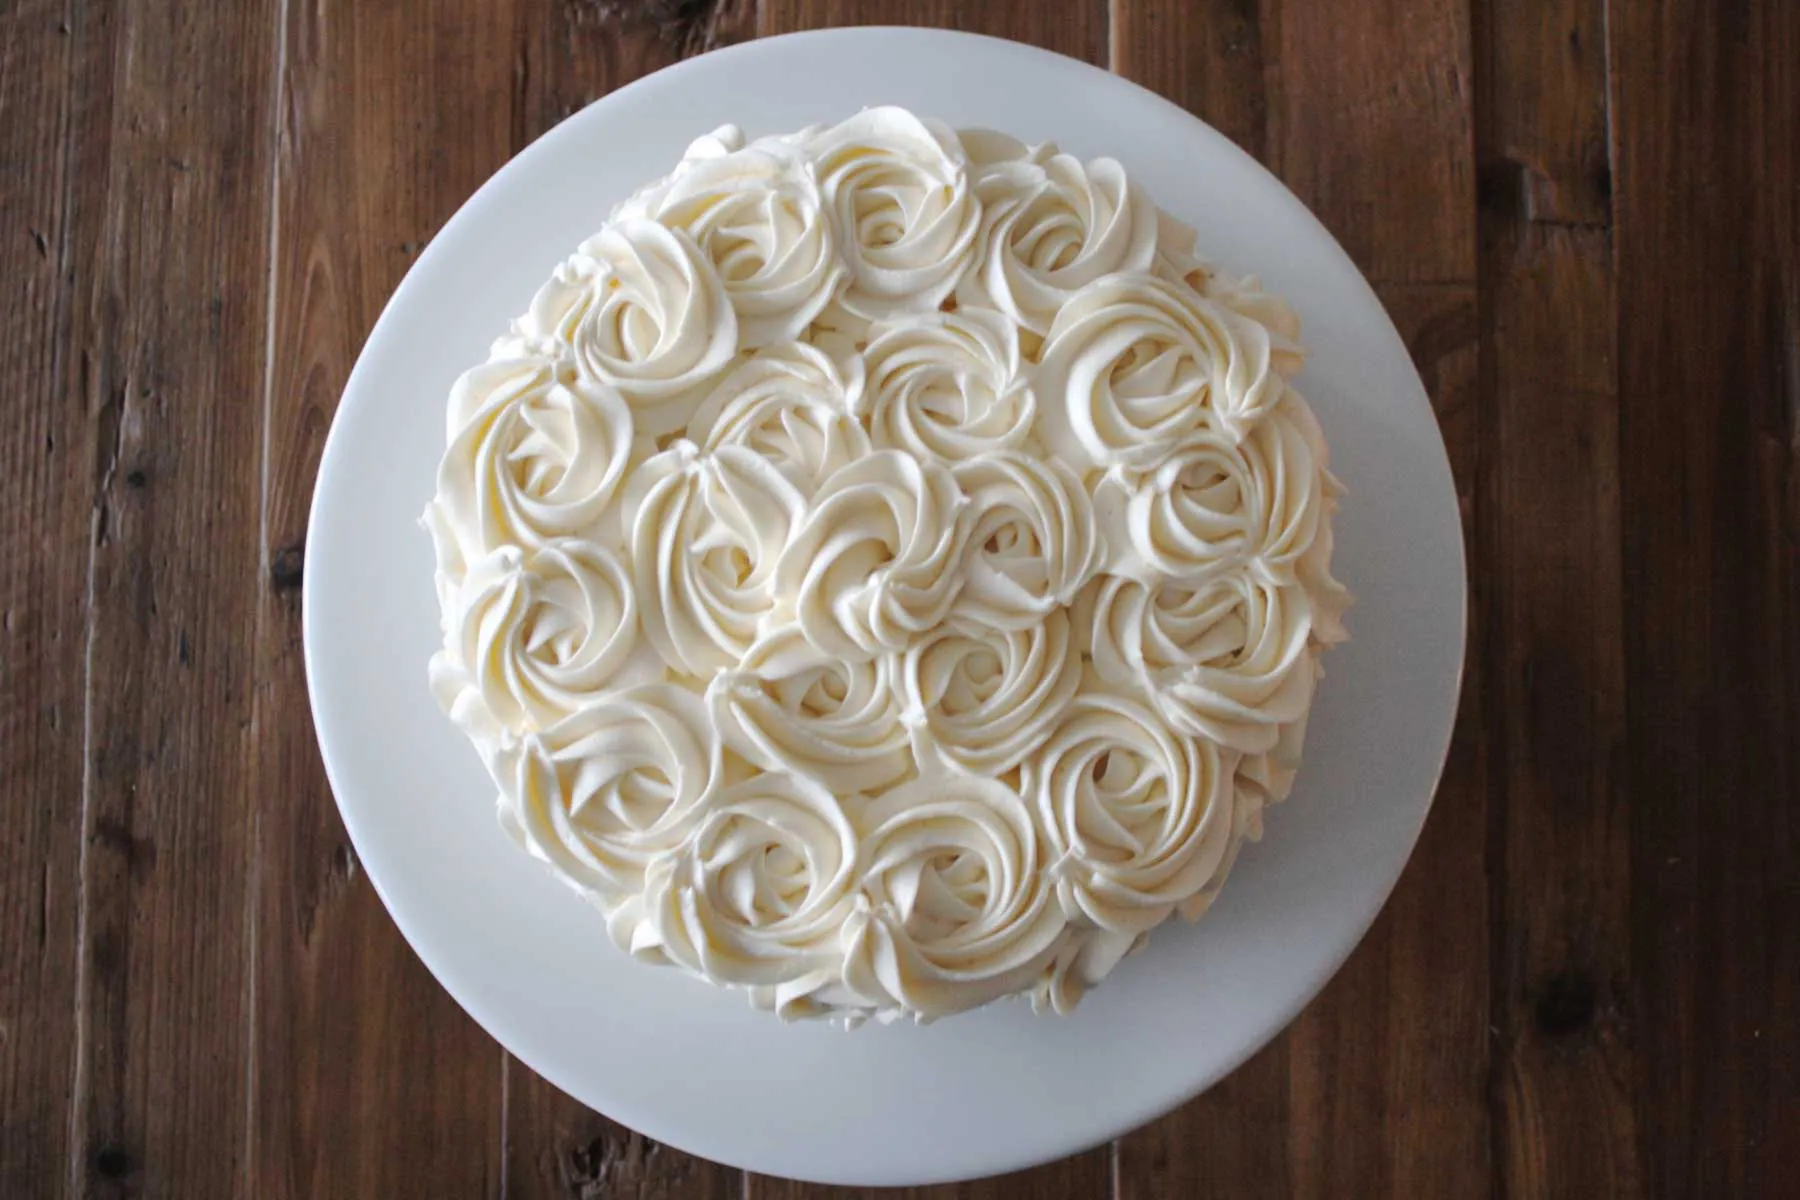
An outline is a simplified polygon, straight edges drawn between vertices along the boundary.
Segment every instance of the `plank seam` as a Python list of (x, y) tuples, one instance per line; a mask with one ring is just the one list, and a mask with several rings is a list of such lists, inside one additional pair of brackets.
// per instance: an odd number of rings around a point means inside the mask
[[(1487, 1061), (1485, 1085), (1489, 1195), (1510, 1195), (1504, 1089), (1510, 1045), (1498, 1022), (1506, 1010), (1507, 950), (1508, 945), (1506, 851), (1509, 822), (1504, 768), (1507, 761), (1509, 728), (1494, 690), (1503, 674), (1504, 649), (1494, 590), (1478, 570), (1473, 573), (1470, 605), (1478, 623), (1469, 653), (1476, 666), (1479, 691), (1475, 697), (1488, 756), (1482, 783), (1487, 807), (1483, 855), (1487, 896)], [(1483, 237), (1494, 219), (1481, 203), (1478, 184), (1473, 202), (1477, 239), (1474, 268), (1477, 335), (1474, 487), (1476, 509), (1467, 554), (1469, 563), (1492, 565), (1498, 543), (1497, 464), (1488, 450), (1496, 433), (1494, 338), (1491, 268)], [(1471, 125), (1477, 174), (1494, 135), (1489, 126), (1497, 68), (1492, 5), (1476, 2), (1470, 9)]]
[[(1617, 49), (1611, 0), (1599, 0), (1605, 99), (1606, 156), (1610, 187), (1606, 200), (1609, 220), (1608, 261), (1613, 291), (1611, 376), (1615, 396), (1623, 397), (1626, 371), (1623, 355), (1622, 290), (1626, 278), (1622, 253), (1621, 196), (1627, 185), (1620, 162), (1620, 99), (1622, 84), (1616, 66)], [(1639, 1186), (1653, 1190), (1657, 1179), (1653, 1132), (1657, 1123), (1646, 1118), (1644, 1058), (1635, 1038), (1628, 1045), (1623, 1064), (1634, 1097), (1628, 1113), (1638, 1133), (1634, 1154)], [(1642, 726), (1638, 709), (1642, 702), (1632, 684), (1634, 674), (1631, 652), (1633, 598), (1628, 587), (1620, 595), (1621, 731), (1627, 755), (1635, 748), (1634, 732)], [(1618, 548), (1620, 577), (1627, 579), (1631, 560), (1628, 532), (1631, 526), (1625, 515), (1628, 418), (1621, 403), (1614, 426), (1614, 460), (1618, 467)], [(1637, 862), (1636, 837), (1628, 825), (1625, 856), (1628, 931), (1625, 952), (1627, 976), (1634, 976), (1638, 968), (1637, 898), (1631, 889)], [(1632, 978), (1622, 1000), (1637, 1022), (1638, 984)], [(1629, 788), (1634, 780), (1628, 772), (1623, 786)]]
[[(88, 828), (92, 810), (93, 782), (93, 663), (99, 507), (103, 497), (98, 491), (89, 529), (89, 558), (85, 594), (82, 696), (82, 762), (75, 886), (76, 915), (73, 1041), (67, 1127), (67, 1189), (71, 1197), (81, 1193), (87, 1075), (90, 1071), (87, 1014), (91, 988), (87, 963), (87, 942), (89, 933), (88, 860)], [(58, 279), (60, 295), (68, 296), (73, 245), (74, 161), (74, 103), (65, 108), (65, 124), (62, 134), (62, 226), (59, 239)], [(70, 32), (68, 86), (73, 101), (76, 56), (73, 0), (65, 0), (62, 19)], [(65, 386), (69, 348), (66, 337), (58, 341), (53, 378)], [(56, 324), (67, 336), (70, 324), (66, 312)]]
[(509, 1161), (511, 1105), (511, 1054), (503, 1046), (499, 1046), (500, 1079), (501, 1085), (499, 1127), (499, 1152), (497, 1168), (497, 1200), (508, 1200), (510, 1165)]
[[(283, 116), (287, 90), (289, 0), (275, 0), (274, 54), (269, 139), (270, 152), (265, 333), (260, 459), (257, 594), (261, 596), (268, 580), (272, 441), (276, 347), (278, 331), (279, 245), (282, 171), (281, 167)], [(262, 876), (260, 868), (261, 825), (260, 808), (252, 805), (248, 844), (248, 915), (244, 937), (246, 1046), (242, 1186), (246, 1195), (255, 1194), (257, 1175), (257, 1123), (260, 1025), (258, 1013)], [(259, 678), (253, 684), (251, 734), (253, 746), (260, 738), (264, 727), (263, 702), (266, 693)], [(255, 644), (259, 652), (266, 638), (265, 619), (267, 605), (257, 605)]]

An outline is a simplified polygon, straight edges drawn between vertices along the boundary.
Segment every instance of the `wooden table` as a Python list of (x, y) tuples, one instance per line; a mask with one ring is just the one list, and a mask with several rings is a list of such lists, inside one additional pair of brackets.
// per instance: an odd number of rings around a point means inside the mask
[(801, 1197), (827, 1192), (727, 1170), (655, 1145), (569, 1101), (512, 1061), (455, 1007), (405, 946), (360, 871), (327, 792), (307, 712), (298, 617), (303, 535), (319, 448), (348, 369), (390, 290), (450, 212), (513, 152), (575, 109), (635, 77), (727, 41), (838, 22), (913, 21), (981, 29), (1110, 66), (1201, 114), (1271, 166), (1331, 227), (1385, 298), (1433, 394), (1459, 482), (1473, 564), (1474, 625), (1458, 736), (1434, 815), (1398, 892), (1350, 964), (1286, 1034), (1210, 1094), (1117, 1144), (1010, 1179), (933, 1192), (941, 1196), (1780, 1196), (1800, 1187), (1800, 6), (1790, 0), (724, 0), (231, 0), (8, 0), (0, 5), (0, 405), (0, 1196)]

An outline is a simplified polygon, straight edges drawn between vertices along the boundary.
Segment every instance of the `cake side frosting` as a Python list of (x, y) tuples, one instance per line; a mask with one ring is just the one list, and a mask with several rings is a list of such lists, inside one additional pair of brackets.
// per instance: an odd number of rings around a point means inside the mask
[(781, 1017), (939, 1018), (1015, 994), (1066, 1012), (1171, 914), (1197, 919), (1217, 893), (1239, 848), (1292, 785), (1324, 649), (1343, 639), (1348, 595), (1331, 575), (1331, 517), (1341, 494), (1318, 423), (1292, 382), (1306, 359), (1292, 311), (1257, 285), (1200, 258), (1193, 231), (1164, 212), (1117, 164), (877, 107), (833, 125), (750, 141), (730, 125), (695, 141), (671, 174), (630, 197), (562, 265), (448, 398), (446, 450), (424, 522), (436, 548), (443, 646), (429, 665), (432, 690), (494, 776), (502, 827), (600, 910), (612, 942), (631, 955), (737, 989)]

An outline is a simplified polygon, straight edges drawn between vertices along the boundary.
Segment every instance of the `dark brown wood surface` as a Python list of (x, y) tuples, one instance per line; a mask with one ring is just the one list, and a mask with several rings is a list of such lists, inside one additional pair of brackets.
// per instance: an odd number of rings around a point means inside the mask
[(1209, 1094), (1111, 1146), (1013, 1177), (920, 1192), (933, 1197), (1780, 1196), (1800, 1190), (1800, 5), (1784, 0), (454, 0), (0, 1), (0, 946), (0, 1196), (807, 1198), (852, 1194), (734, 1172), (654, 1144), (569, 1100), (504, 1055), (435, 985), (399, 937), (360, 870), (327, 791), (307, 712), (298, 624), (308, 497), (325, 428), (365, 333), (416, 254), (467, 195), (519, 148), (578, 107), (647, 72), (730, 41), (835, 23), (924, 22), (1012, 37), (1111, 67), (1206, 118), (1271, 167), (1320, 215), (1379, 289), (1432, 392), (1459, 485), (1471, 561), (1472, 634), (1456, 742), (1435, 810), (1401, 885), (1363, 946), (1291, 1029)]

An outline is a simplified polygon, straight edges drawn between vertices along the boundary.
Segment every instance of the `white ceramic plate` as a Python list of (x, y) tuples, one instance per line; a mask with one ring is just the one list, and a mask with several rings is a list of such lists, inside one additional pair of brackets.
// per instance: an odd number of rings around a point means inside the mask
[[(323, 452), (306, 551), (304, 641), (315, 719), (332, 785), (361, 860), (404, 935), (451, 994), (514, 1055), (573, 1096), (657, 1141), (761, 1173), (840, 1183), (904, 1185), (1003, 1172), (1098, 1144), (1162, 1113), (1223, 1077), (1289, 1022), (1343, 962), (1391, 891), (1425, 818), (1448, 744), (1463, 654), (1465, 589), (1457, 502), (1436, 422), (1402, 343), (1370, 289), (1325, 229), (1271, 176), (1217, 133), (1149, 92), (1084, 64), (1015, 44), (933, 30), (855, 29), (804, 34), (741, 45), (663, 71), (608, 96), (559, 126), (505, 167), (447, 224), (397, 290), (353, 372)], [(438, 637), (429, 543), (415, 521), (433, 491), (448, 389), (560, 260), (631, 189), (667, 171), (691, 137), (731, 120), (757, 135), (840, 118), (870, 103), (897, 103), (961, 126), (985, 125), (1086, 156), (1113, 155), (1164, 205), (1199, 229), (1201, 247), (1235, 269), (1257, 273), (1300, 312), (1312, 358), (1301, 382), (1327, 432), (1348, 496), (1338, 521), (1337, 572), (1357, 594), (1351, 643), (1330, 655), (1299, 787), (1267, 816), (1265, 841), (1246, 849), (1220, 901), (1197, 927), (1171, 923), (1066, 1020), (1008, 1003), (927, 1027), (784, 1026), (731, 993), (629, 961), (606, 942), (599, 916), (508, 842), (495, 823), (492, 788), (468, 743), (433, 706), (424, 676)]]

